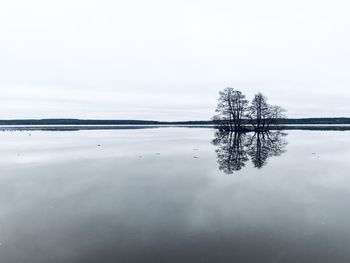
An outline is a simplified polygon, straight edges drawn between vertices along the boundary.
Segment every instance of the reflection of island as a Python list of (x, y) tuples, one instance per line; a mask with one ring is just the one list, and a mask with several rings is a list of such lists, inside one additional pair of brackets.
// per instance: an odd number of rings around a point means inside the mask
[(279, 131), (275, 132), (257, 133), (239, 133), (223, 131), (218, 130), (215, 134), (215, 139), (213, 140), (213, 144), (218, 147), (216, 151), (220, 170), (227, 174), (231, 174), (235, 171), (241, 170), (250, 159), (256, 168), (261, 168), (266, 164), (269, 157), (278, 156), (285, 152), (285, 148), (287, 144), (285, 138), (286, 134)]

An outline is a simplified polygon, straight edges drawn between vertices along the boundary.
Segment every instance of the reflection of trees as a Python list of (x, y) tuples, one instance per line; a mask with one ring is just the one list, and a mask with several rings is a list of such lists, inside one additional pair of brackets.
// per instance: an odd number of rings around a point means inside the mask
[(278, 156), (284, 153), (287, 142), (284, 138), (286, 134), (280, 132), (256, 133), (252, 134), (248, 133), (244, 133), (221, 131), (217, 131), (215, 134), (215, 138), (212, 143), (219, 148), (216, 149), (218, 164), (219, 162), (219, 169), (227, 174), (231, 174), (235, 171), (242, 169), (250, 158), (255, 168), (261, 168), (266, 164), (269, 157)]
[(285, 134), (278, 132), (271, 132), (267, 133), (255, 133), (251, 138), (248, 149), (248, 153), (254, 165), (254, 167), (259, 168), (263, 167), (266, 164), (269, 157), (278, 156), (285, 152), (285, 147), (287, 143), (284, 139)]
[(218, 131), (216, 134), (216, 138), (214, 139), (213, 144), (219, 146), (216, 151), (220, 170), (221, 170), (228, 174), (232, 174), (234, 170), (235, 171), (240, 169), (245, 166), (245, 162), (249, 160), (246, 150), (245, 151), (246, 145), (243, 144), (246, 140), (246, 134), (243, 133), (225, 132)]

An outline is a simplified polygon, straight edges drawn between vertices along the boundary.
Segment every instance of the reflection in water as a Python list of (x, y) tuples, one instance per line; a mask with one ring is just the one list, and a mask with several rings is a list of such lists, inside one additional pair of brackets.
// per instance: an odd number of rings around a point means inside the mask
[(243, 133), (226, 132), (218, 131), (215, 134), (215, 139), (213, 140), (213, 144), (219, 146), (216, 152), (220, 170), (221, 170), (228, 174), (232, 174), (234, 171), (242, 169), (245, 165), (245, 163), (249, 160), (248, 155), (246, 149), (246, 145), (244, 145), (247, 141), (247, 134)]
[[(0, 132), (0, 263), (7, 263), (116, 263), (213, 263), (268, 263), (311, 263), (350, 263), (350, 223), (349, 201), (350, 197), (350, 132), (288, 131), (288, 151), (282, 157), (264, 159), (270, 163), (258, 171), (250, 161), (252, 152), (260, 157), (267, 153), (265, 147), (260, 151), (248, 151), (249, 147), (266, 144), (266, 136), (250, 134), (233, 134), (219, 137), (228, 144), (210, 145), (213, 135), (213, 129), (168, 128), (164, 129), (78, 131), (74, 132), (32, 132), (30, 137), (28, 132)], [(231, 154), (228, 167), (233, 169), (232, 163), (239, 163), (246, 176), (220, 176), (214, 148), (225, 149), (225, 145), (228, 151), (220, 151), (222, 155)], [(274, 142), (270, 155), (280, 154)], [(193, 159), (194, 147), (199, 158)], [(269, 134), (270, 140), (275, 141), (274, 134)]]
[(215, 134), (215, 139), (213, 140), (213, 144), (218, 147), (216, 151), (220, 170), (227, 174), (231, 174), (235, 171), (241, 170), (250, 159), (256, 168), (261, 168), (266, 164), (269, 157), (278, 156), (284, 153), (287, 142), (285, 139), (286, 134), (279, 131), (275, 132), (245, 133), (238, 133), (218, 130)]

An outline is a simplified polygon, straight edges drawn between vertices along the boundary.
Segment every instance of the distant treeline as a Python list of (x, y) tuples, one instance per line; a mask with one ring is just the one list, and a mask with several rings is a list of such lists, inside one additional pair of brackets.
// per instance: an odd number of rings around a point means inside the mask
[[(179, 121), (175, 122), (155, 121), (133, 120), (94, 120), (72, 119), (27, 119), (23, 120), (0, 120), (0, 125), (211, 125), (215, 123), (212, 121)], [(297, 119), (293, 118), (294, 119), (279, 119), (277, 123), (282, 125), (291, 124), (300, 125), (298, 124), (320, 125), (329, 124), (333, 125), (346, 124), (350, 124), (350, 118), (301, 118)], [(248, 124), (251, 122), (248, 120), (243, 120), (243, 124)]]
[(302, 118), (298, 119), (284, 119), (278, 120), (278, 124), (350, 124), (350, 118)]
[(160, 123), (156, 121), (129, 120), (92, 120), (86, 119), (88, 120), (80, 119), (27, 119), (23, 120), (0, 120), (0, 125), (156, 125)]

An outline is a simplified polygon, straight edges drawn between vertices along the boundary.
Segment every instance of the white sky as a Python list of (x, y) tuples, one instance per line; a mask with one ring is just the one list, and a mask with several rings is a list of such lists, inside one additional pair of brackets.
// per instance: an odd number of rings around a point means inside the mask
[(281, 105), (288, 110), (289, 117), (333, 116), (350, 116), (350, 1), (295, 0), (291, 1), (271, 0), (218, 0), (212, 1), (200, 0), (146, 0), (0, 0), (0, 119), (25, 118), (55, 118), (59, 117), (117, 119), (194, 120), (208, 120), (214, 113), (218, 91), (228, 86), (241, 90), (250, 100), (254, 94), (260, 91), (270, 98), (270, 103)]

